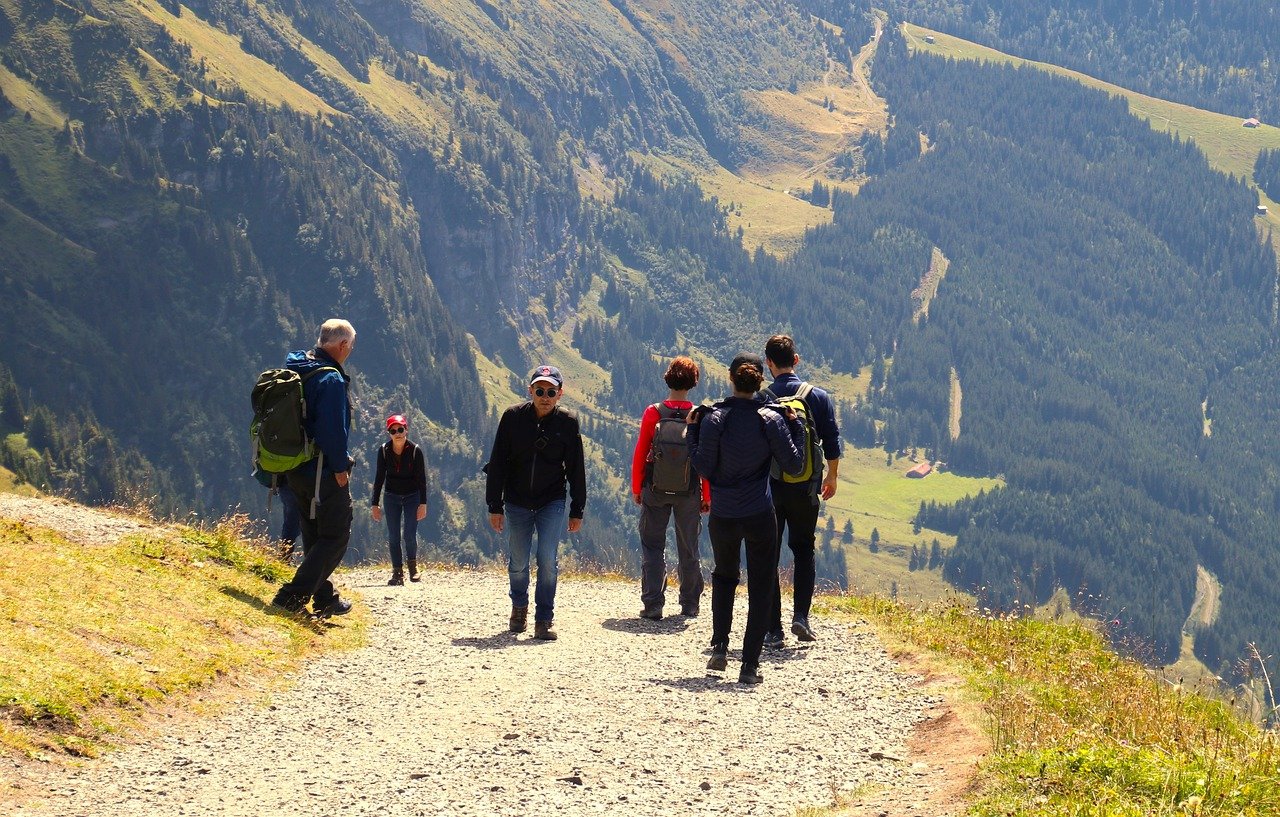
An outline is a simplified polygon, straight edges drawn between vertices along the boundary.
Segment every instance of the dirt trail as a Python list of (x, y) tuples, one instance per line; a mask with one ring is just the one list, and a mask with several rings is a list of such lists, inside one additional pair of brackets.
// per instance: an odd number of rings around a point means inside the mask
[[(389, 815), (788, 815), (805, 806), (845, 805), (852, 814), (941, 815), (961, 812), (959, 796), (973, 759), (949, 757), (935, 739), (956, 720), (940, 697), (898, 668), (866, 624), (816, 617), (821, 639), (815, 646), (766, 652), (761, 687), (737, 685), (736, 649), (725, 677), (707, 676), (704, 649), (710, 634), (709, 598), (702, 617), (639, 621), (637, 589), (628, 582), (562, 577), (556, 617), (562, 639), (548, 644), (505, 632), (506, 578), (502, 571), (429, 571), (421, 584), (386, 588), (384, 572), (364, 568), (341, 576), (374, 614), (367, 648), (311, 661), (275, 699), (243, 701), (221, 715), (179, 723), (168, 733), (99, 759), (63, 765), (0, 763), (1, 778), (16, 770), (17, 815), (184, 815), (384, 814)], [(739, 643), (745, 599), (739, 597), (734, 641)]]

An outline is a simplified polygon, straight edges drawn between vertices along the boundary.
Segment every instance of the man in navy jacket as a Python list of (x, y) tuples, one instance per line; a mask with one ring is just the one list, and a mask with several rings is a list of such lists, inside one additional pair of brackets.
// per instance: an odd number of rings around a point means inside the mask
[(342, 368), (354, 346), (356, 332), (348, 321), (333, 318), (322, 324), (315, 349), (290, 352), (284, 365), (302, 375), (321, 369), (303, 383), (307, 434), (319, 450), (319, 455), (285, 475), (300, 507), (304, 557), (293, 578), (279, 589), (272, 603), (289, 611), (301, 611), (310, 600), (315, 614), (323, 617), (346, 614), (351, 608), (351, 603), (340, 598), (329, 577), (341, 563), (349, 543), (353, 515), (349, 481), (354, 461), (348, 450), (352, 410), (349, 395), (350, 379)]
[[(776, 517), (779, 552), (784, 530), (789, 530), (787, 541), (794, 558), (792, 633), (802, 641), (813, 641), (817, 638), (808, 620), (816, 581), (815, 558), (815, 536), (821, 500), (830, 499), (836, 492), (838, 466), (842, 448), (833, 401), (827, 391), (814, 387), (803, 398), (822, 446), (826, 469), (823, 477), (820, 463), (814, 463), (814, 479), (807, 483), (787, 483), (777, 479), (771, 480), (771, 493)], [(795, 395), (804, 383), (793, 372), (800, 359), (793, 338), (779, 333), (768, 340), (765, 348), (767, 365), (774, 379), (768, 389), (775, 400)], [(781, 596), (775, 569), (775, 591), (769, 631), (764, 640), (767, 647), (780, 647), (784, 642), (781, 617)]]

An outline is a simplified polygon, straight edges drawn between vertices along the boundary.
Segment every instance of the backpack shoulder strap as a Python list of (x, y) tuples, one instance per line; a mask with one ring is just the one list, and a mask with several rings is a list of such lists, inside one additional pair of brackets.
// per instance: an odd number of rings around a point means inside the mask
[(776, 394), (772, 391), (771, 387), (766, 387), (759, 392), (764, 395), (767, 402), (777, 402), (778, 398)]
[(802, 382), (793, 396), (807, 403), (807, 399), (809, 395), (813, 390), (813, 386), (807, 382)]
[(304, 384), (315, 375), (321, 372), (330, 371), (336, 372), (338, 371), (335, 367), (327, 366), (318, 367), (309, 371), (304, 374), (300, 375), (301, 380)]

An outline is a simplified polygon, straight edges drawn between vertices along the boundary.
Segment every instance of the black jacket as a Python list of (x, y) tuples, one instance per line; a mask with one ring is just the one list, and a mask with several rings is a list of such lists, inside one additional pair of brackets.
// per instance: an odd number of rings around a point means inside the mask
[(488, 464), (484, 467), (487, 475), (486, 500), (490, 514), (504, 513), (504, 502), (534, 510), (566, 496), (566, 481), (570, 498), (569, 517), (582, 519), (586, 500), (584, 453), (578, 420), (574, 414), (558, 407), (539, 421), (532, 401), (507, 408), (501, 417)]
[(380, 446), (378, 450), (375, 479), (371, 502), (372, 506), (379, 506), (384, 483), (388, 492), (400, 495), (418, 494), (420, 504), (427, 504), (427, 482), (424, 456), (420, 447), (406, 440), (404, 449), (399, 457), (394, 453), (393, 444), (389, 441)]

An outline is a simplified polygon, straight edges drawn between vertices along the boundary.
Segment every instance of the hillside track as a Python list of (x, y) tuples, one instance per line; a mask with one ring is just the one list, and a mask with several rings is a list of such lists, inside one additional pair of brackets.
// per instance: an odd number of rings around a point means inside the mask
[[(368, 647), (314, 659), (273, 699), (242, 702), (215, 716), (184, 719), (165, 733), (97, 760), (17, 765), (23, 797), (16, 815), (223, 815), (348, 814), (425, 815), (788, 815), (805, 806), (842, 805), (841, 814), (959, 814), (958, 793), (972, 771), (972, 759), (937, 758), (957, 720), (940, 696), (898, 667), (865, 623), (817, 617), (819, 643), (765, 653), (762, 686), (737, 685), (736, 648), (724, 678), (704, 671), (710, 628), (709, 597), (700, 618), (637, 619), (638, 592), (634, 583), (572, 576), (561, 579), (557, 616), (560, 641), (547, 643), (508, 633), (505, 571), (429, 570), (421, 584), (387, 588), (383, 570), (359, 569), (340, 578), (374, 614)], [(739, 597), (734, 642), (739, 642), (746, 598)]]

